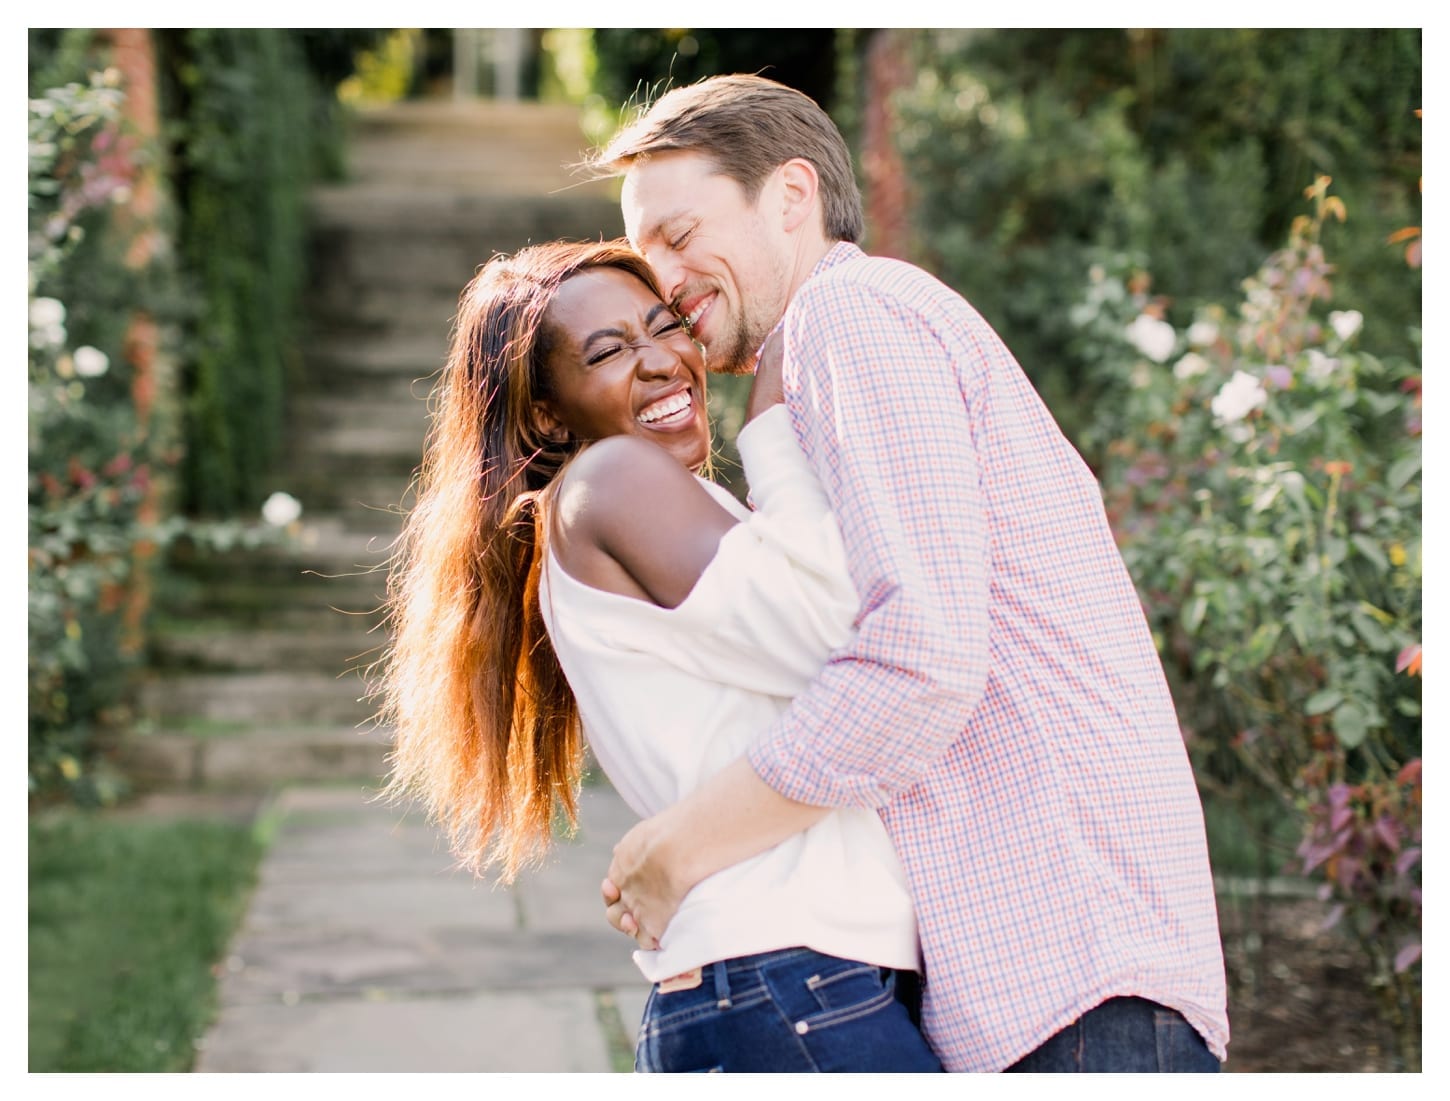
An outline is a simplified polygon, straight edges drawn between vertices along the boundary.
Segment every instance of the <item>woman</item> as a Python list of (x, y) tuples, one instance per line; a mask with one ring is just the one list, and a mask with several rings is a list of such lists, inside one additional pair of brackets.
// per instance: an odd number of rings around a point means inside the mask
[[(736, 758), (848, 637), (857, 606), (830, 511), (778, 405), (754, 418), (739, 437), (757, 508), (753, 513), (699, 475), (711, 452), (702, 352), (661, 297), (648, 265), (622, 243), (541, 245), (488, 263), (462, 294), (451, 351), (438, 387), (418, 493), (395, 555), (382, 717), (397, 730), (389, 794), (416, 794), (449, 833), (455, 853), (475, 872), (497, 865), (505, 882), (546, 851), (556, 805), (573, 821), (582, 759), (581, 728), (614, 787), (641, 816), (656, 813)], [(707, 879), (689, 893), (659, 945), (634, 955), (653, 988), (641, 1027), (637, 1070), (940, 1070), (894, 990), (895, 972), (918, 969), (917, 933), (904, 877), (881, 822), (870, 810), (842, 810), (766, 852)]]

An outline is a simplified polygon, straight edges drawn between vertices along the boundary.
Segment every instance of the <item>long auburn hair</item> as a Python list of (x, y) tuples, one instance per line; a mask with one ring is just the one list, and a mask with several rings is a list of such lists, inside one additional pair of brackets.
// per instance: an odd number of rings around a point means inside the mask
[(538, 603), (538, 581), (545, 543), (549, 489), (566, 463), (589, 441), (549, 439), (535, 422), (533, 402), (551, 396), (547, 363), (555, 341), (546, 315), (561, 284), (580, 272), (605, 266), (631, 273), (658, 295), (659, 287), (647, 263), (623, 241), (543, 244), (489, 260), (463, 290), (445, 366), (430, 398), (430, 425), (414, 487), (418, 493), (390, 557), (385, 626), (390, 636), (374, 695), (382, 700), (378, 718), (395, 732), (384, 798), (416, 798), (448, 836), (455, 857), (476, 875), (495, 865), (504, 883), (545, 855), (558, 809), (575, 826), (583, 749), (577, 706), (547, 634)]

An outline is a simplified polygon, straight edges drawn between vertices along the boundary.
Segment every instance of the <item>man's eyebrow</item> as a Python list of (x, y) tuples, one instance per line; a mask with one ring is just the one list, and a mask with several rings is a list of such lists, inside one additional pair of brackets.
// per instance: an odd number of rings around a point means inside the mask
[(688, 213), (684, 211), (677, 211), (662, 216), (655, 221), (648, 230), (641, 233), (638, 243), (644, 243), (650, 240), (664, 237), (672, 226), (688, 217)]

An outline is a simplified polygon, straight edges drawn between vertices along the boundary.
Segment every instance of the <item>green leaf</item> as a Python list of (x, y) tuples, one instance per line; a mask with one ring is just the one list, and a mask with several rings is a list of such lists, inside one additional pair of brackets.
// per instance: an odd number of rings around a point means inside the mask
[(1208, 605), (1207, 598), (1201, 594), (1192, 598), (1185, 606), (1182, 613), (1181, 621), (1185, 630), (1190, 634), (1196, 634), (1204, 619)]
[(1351, 541), (1362, 556), (1366, 558), (1381, 571), (1389, 571), (1389, 561), (1377, 542), (1362, 533), (1356, 533), (1350, 536)]
[(1372, 649), (1378, 651), (1393, 649), (1395, 644), (1386, 631), (1372, 618), (1356, 607), (1350, 614), (1350, 621), (1362, 640)]
[(1246, 647), (1244, 657), (1249, 665), (1258, 665), (1265, 661), (1272, 652), (1275, 645), (1283, 630), (1282, 625), (1277, 623), (1263, 623), (1255, 630)]
[(1305, 651), (1310, 648), (1309, 641), (1315, 630), (1317, 617), (1313, 608), (1305, 604), (1299, 604), (1290, 611), (1285, 618), (1286, 623), (1300, 649)]
[(1343, 701), (1343, 694), (1335, 688), (1327, 688), (1313, 694), (1306, 703), (1304, 710), (1305, 714), (1311, 716), (1319, 715), (1338, 707)]
[(1369, 728), (1368, 718), (1363, 710), (1355, 703), (1345, 703), (1334, 712), (1331, 722), (1339, 742), (1346, 748), (1354, 748), (1363, 743), (1368, 734)]
[(1422, 712), (1421, 704), (1417, 701), (1412, 699), (1402, 698), (1396, 701), (1395, 705), (1396, 709), (1400, 714), (1413, 718), (1417, 718), (1421, 716)]
[(1398, 490), (1402, 488), (1421, 470), (1422, 460), (1420, 454), (1412, 454), (1404, 457), (1395, 462), (1389, 469), (1385, 476), (1387, 484), (1391, 490)]

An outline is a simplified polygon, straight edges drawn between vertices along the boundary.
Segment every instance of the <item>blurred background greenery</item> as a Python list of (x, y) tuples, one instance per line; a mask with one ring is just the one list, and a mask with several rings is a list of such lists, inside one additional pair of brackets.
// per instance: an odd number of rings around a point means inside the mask
[[(112, 751), (131, 735), (134, 676), (146, 666), (154, 599), (176, 539), (248, 545), (277, 537), (254, 519), (283, 450), (312, 248), (305, 197), (316, 184), (345, 179), (350, 121), (376, 105), (425, 99), (509, 99), (574, 105), (585, 141), (597, 142), (661, 90), (723, 71), (755, 71), (807, 91), (833, 115), (854, 151), (867, 205), (867, 250), (915, 261), (963, 293), (1001, 334), (1095, 471), (1164, 657), (1205, 798), (1216, 870), (1261, 881), (1290, 871), (1337, 904), (1396, 1039), (1399, 1067), (1419, 1066), (1421, 35), (1418, 29), (853, 30), (849, 29), (30, 30), (29, 263), (29, 781), (32, 816), (32, 1069), (177, 1069), (176, 1056), (141, 1042), (156, 1059), (101, 1050), (65, 1009), (33, 1007), (36, 987), (69, 982), (37, 932), (114, 906), (59, 904), (65, 876), (87, 883), (164, 840), (65, 809), (124, 805), (134, 788)], [(206, 914), (171, 909), (204, 974), (236, 902), (224, 892)], [(256, 852), (246, 830), (221, 846), (233, 892), (244, 892)], [(744, 388), (721, 379), (714, 401), (727, 459)], [(206, 983), (187, 978), (180, 999), (183, 1032), (205, 1014)], [(97, 847), (115, 860), (66, 861), (75, 846)], [(83, 831), (110, 828), (136, 840), (97, 840)]]

